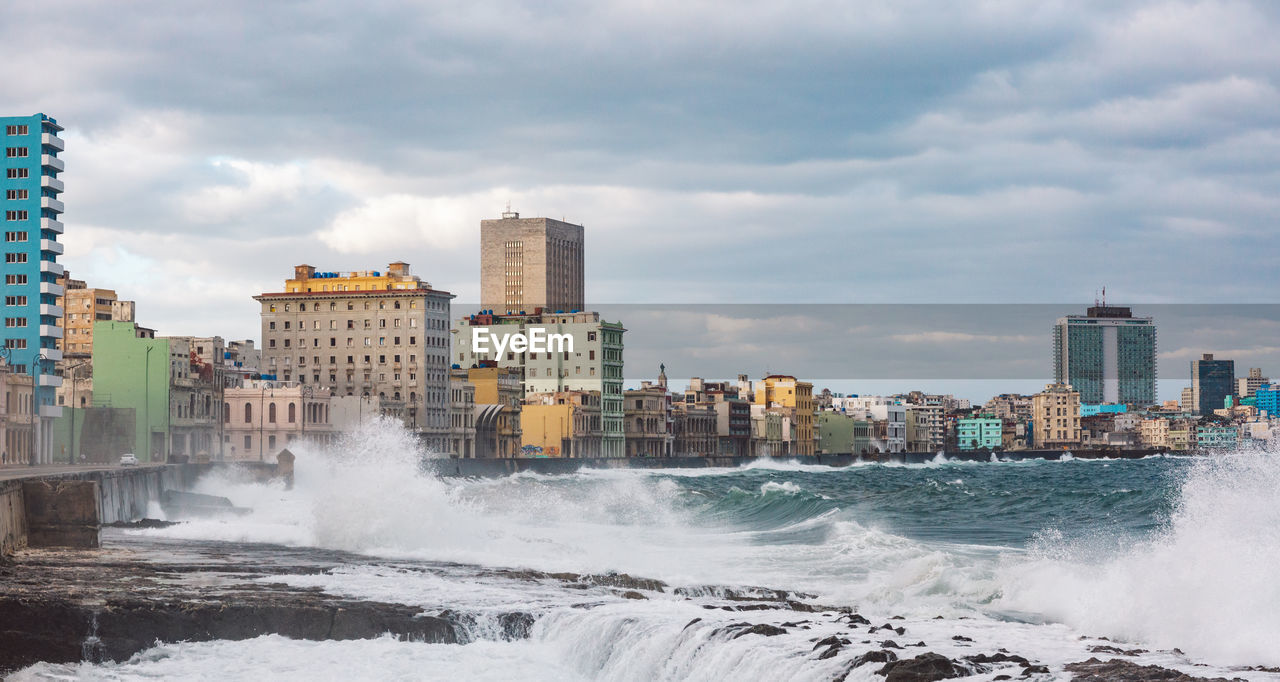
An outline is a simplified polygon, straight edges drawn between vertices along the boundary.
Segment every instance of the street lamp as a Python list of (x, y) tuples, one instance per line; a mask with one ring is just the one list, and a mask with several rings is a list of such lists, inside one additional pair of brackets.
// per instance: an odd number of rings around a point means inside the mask
[(32, 407), (34, 419), (33, 425), (35, 433), (32, 443), (30, 458), (30, 464), (35, 465), (40, 454), (40, 437), (43, 430), (43, 425), (37, 398), (39, 377), (49, 359), (42, 352), (36, 351), (33, 355), (32, 364), (29, 371), (32, 377)]
[(77, 407), (75, 403), (75, 399), (77, 391), (77, 384), (74, 370), (89, 363), (91, 360), (83, 360), (64, 369), (64, 375), (69, 371), (71, 372), (72, 390), (71, 418), (70, 427), (70, 448), (68, 465), (75, 464), (76, 450), (75, 411)]
[(309, 402), (314, 394), (314, 388), (310, 385), (303, 385), (300, 391), (302, 407), (300, 440), (305, 440), (305, 429), (307, 422), (307, 417), (310, 407)]

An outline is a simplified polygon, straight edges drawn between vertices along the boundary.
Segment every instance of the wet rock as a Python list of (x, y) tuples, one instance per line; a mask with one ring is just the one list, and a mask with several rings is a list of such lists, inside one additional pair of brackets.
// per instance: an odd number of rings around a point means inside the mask
[(1035, 674), (1046, 674), (1050, 672), (1050, 670), (1047, 666), (1041, 665), (1030, 665), (1025, 668), (1022, 674), (1022, 677), (1029, 677)]
[(846, 622), (850, 625), (870, 625), (870, 621), (858, 614), (854, 613), (842, 616), (836, 620)]
[(633, 590), (622, 592), (621, 597), (625, 599), (640, 600), (646, 600), (649, 598), (640, 592)]
[(768, 637), (786, 634), (787, 630), (780, 627), (768, 624), (755, 624), (741, 631), (734, 635), (733, 639), (735, 639), (752, 634), (766, 636)]
[(812, 650), (815, 651), (820, 648), (830, 646), (839, 646), (845, 644), (849, 644), (850, 640), (832, 635), (817, 642)]
[(968, 637), (960, 635), (954, 635), (951, 639), (955, 641), (964, 642), (972, 642), (973, 640)]
[(609, 573), (597, 575), (582, 575), (578, 581), (595, 585), (633, 590), (644, 590), (658, 592), (664, 592), (667, 584), (659, 580), (635, 577), (624, 573)]
[(900, 649), (904, 648), (892, 640), (885, 640), (880, 643), (880, 646), (885, 649)]
[(1007, 662), (1016, 663), (1025, 667), (1031, 664), (1027, 659), (1021, 656), (1009, 654), (1003, 652), (995, 654), (981, 654), (965, 657), (965, 660), (975, 664), (983, 664), (1002, 663)]
[(536, 618), (529, 613), (521, 612), (503, 613), (497, 618), (505, 639), (512, 640), (528, 638)]
[(916, 642), (918, 643), (908, 645), (908, 646), (915, 647), (924, 647), (928, 645), (923, 641)]
[(100, 524), (104, 527), (124, 528), (137, 529), (164, 528), (180, 523), (175, 521), (167, 521), (150, 518), (145, 518), (139, 520), (127, 522), (119, 521), (106, 524)]
[(1165, 681), (1174, 682), (1229, 682), (1224, 678), (1204, 678), (1191, 676), (1176, 670), (1150, 665), (1145, 666), (1121, 659), (1111, 659), (1105, 662), (1091, 656), (1087, 661), (1072, 663), (1065, 666), (1065, 670), (1074, 673), (1073, 682), (1108, 682), (1114, 680), (1123, 680), (1131, 682)]
[(965, 667), (940, 654), (929, 652), (910, 659), (904, 659), (887, 663), (876, 672), (886, 676), (886, 682), (929, 682), (968, 675), (970, 671)]
[(686, 625), (682, 630), (686, 630), (690, 627), (697, 623), (702, 621), (702, 618), (694, 618), (688, 623)]
[(886, 663), (898, 660), (897, 656), (893, 651), (883, 650), (874, 650), (865, 653), (855, 658), (849, 668), (855, 668), (870, 663)]
[(843, 647), (838, 644), (828, 648), (817, 657), (818, 660), (825, 660), (836, 657), (842, 648)]
[(1136, 649), (1124, 650), (1118, 647), (1107, 645), (1096, 645), (1089, 648), (1090, 653), (1099, 653), (1130, 656), (1136, 656), (1147, 652), (1147, 650), (1141, 649)]

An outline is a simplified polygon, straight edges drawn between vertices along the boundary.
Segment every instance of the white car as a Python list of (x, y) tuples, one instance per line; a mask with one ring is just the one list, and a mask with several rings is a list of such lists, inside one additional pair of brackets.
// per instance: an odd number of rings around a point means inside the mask
[(139, 461), (134, 454), (124, 454), (120, 459), (120, 466), (134, 466), (138, 465)]

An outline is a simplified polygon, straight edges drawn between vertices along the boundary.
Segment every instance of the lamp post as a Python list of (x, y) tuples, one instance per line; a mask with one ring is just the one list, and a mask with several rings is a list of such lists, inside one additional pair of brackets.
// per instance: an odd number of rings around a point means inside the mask
[[(3, 361), (4, 366), (2, 371), (9, 372), (9, 366), (11, 359), (12, 352), (10, 348), (6, 346), (0, 347), (0, 361)], [(0, 444), (0, 450), (3, 450), (6, 460), (8, 456), (7, 447), (7, 443)], [(9, 406), (6, 406), (6, 414), (9, 410)], [(7, 414), (3, 415), (7, 420)], [(0, 463), (1, 464), (7, 463), (7, 461)]]
[(43, 353), (36, 351), (33, 355), (32, 365), (29, 369), (32, 379), (32, 402), (34, 436), (30, 456), (30, 464), (35, 465), (41, 453), (41, 437), (43, 429), (43, 418), (40, 412), (37, 395), (39, 381), (39, 377), (44, 368), (44, 364), (50, 361)]
[(302, 408), (300, 440), (305, 439), (305, 430), (307, 422), (307, 417), (310, 406), (310, 400), (314, 394), (314, 388), (310, 385), (303, 385), (300, 390)]

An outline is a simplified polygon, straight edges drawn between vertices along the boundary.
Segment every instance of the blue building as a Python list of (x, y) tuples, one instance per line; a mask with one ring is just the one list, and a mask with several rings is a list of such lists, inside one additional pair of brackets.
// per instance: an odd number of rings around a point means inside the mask
[(1128, 406), (1124, 404), (1089, 404), (1081, 403), (1080, 416), (1085, 417), (1096, 416), (1100, 414), (1122, 414), (1128, 412)]
[(1270, 417), (1275, 417), (1280, 416), (1280, 386), (1273, 386), (1269, 384), (1265, 384), (1256, 390), (1254, 395), (1256, 409)]
[(3, 296), (3, 349), (11, 371), (29, 373), (35, 377), (35, 392), (40, 418), (31, 459), (36, 463), (50, 463), (51, 419), (61, 416), (61, 409), (56, 406), (55, 389), (61, 385), (61, 377), (56, 374), (55, 365), (62, 358), (57, 341), (63, 336), (60, 322), (63, 312), (56, 303), (63, 290), (57, 282), (64, 270), (56, 259), (64, 250), (58, 239), (64, 228), (59, 219), (64, 207), (59, 198), (64, 184), (57, 178), (65, 166), (58, 156), (65, 144), (57, 135), (62, 129), (55, 120), (40, 113), (29, 116), (0, 117), (0, 146), (3, 150), (3, 175), (0, 179), (0, 188), (3, 192), (4, 273)]
[(960, 450), (994, 449), (1002, 447), (1002, 437), (1003, 423), (1001, 419), (988, 415), (957, 419), (956, 424), (957, 444)]
[(1202, 359), (1191, 361), (1191, 370), (1193, 405), (1199, 415), (1212, 415), (1215, 411), (1224, 407), (1227, 396), (1235, 394), (1237, 388), (1234, 372), (1234, 360), (1215, 360), (1213, 354), (1203, 354)]
[(1082, 403), (1094, 404), (1111, 403), (1144, 406), (1156, 403), (1156, 327), (1151, 317), (1134, 317), (1130, 308), (1103, 304), (1088, 308), (1085, 316), (1073, 315), (1059, 318), (1053, 332), (1053, 364), (1055, 383), (1071, 385), (1078, 392)]

